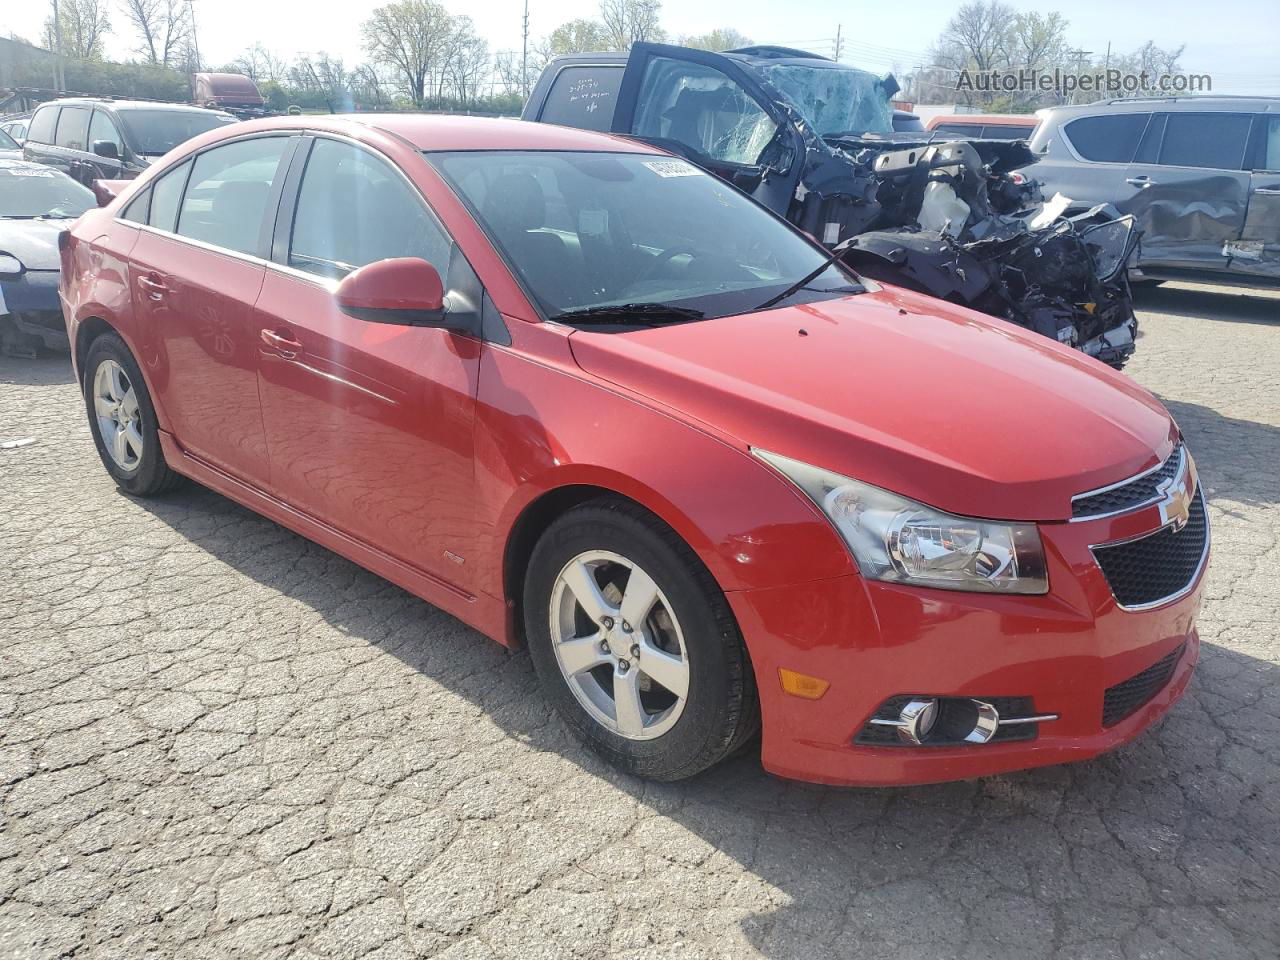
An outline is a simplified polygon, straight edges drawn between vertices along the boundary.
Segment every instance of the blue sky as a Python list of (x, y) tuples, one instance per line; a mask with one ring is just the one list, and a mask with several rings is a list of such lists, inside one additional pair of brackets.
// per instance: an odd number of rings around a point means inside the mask
[[(1131, 51), (1149, 39), (1164, 47), (1186, 44), (1183, 63), (1189, 72), (1212, 74), (1215, 92), (1280, 94), (1280, 62), (1274, 49), (1280, 38), (1280, 1), (1246, 0), (1219, 6), (1185, 0), (1166, 0), (1158, 4), (1128, 5), (1109, 0), (1075, 0), (1071, 3), (1040, 3), (1012, 0), (1011, 5), (1020, 10), (1060, 10), (1070, 21), (1068, 36), (1073, 44), (1102, 54), (1109, 40), (1117, 51)], [(839, 24), (846, 42), (844, 59), (875, 71), (909, 67), (918, 61), (959, 4), (954, 0), (914, 0), (910, 3), (834, 0), (700, 0), (695, 4), (666, 0), (662, 20), (671, 33), (700, 33), (730, 25), (758, 41), (798, 46), (829, 54)], [(196, 0), (201, 52), (206, 61), (225, 61), (256, 40), (286, 55), (323, 51), (343, 56), (350, 64), (362, 59), (358, 27), (378, 0)], [(442, 0), (452, 12), (470, 14), (494, 50), (519, 49), (523, 0)], [(531, 33), (538, 38), (568, 19), (595, 16), (599, 0), (530, 0)], [(50, 4), (7, 0), (4, 29), (35, 39)], [(130, 43), (122, 14), (115, 14), (115, 34), (108, 47), (113, 56), (128, 56)]]

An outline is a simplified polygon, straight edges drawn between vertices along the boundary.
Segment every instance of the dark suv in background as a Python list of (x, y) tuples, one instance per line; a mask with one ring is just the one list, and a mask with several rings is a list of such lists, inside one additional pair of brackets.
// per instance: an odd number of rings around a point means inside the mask
[(1047, 198), (1060, 191), (1080, 210), (1105, 201), (1134, 216), (1143, 232), (1135, 276), (1208, 282), (1280, 285), (1280, 98), (1198, 97), (1119, 100), (1044, 110), (1030, 145), (1038, 161), (1033, 170)]
[(186, 140), (223, 124), (236, 122), (236, 118), (224, 112), (171, 103), (84, 98), (58, 100), (43, 104), (35, 111), (29, 123), (23, 147), (25, 159), (55, 167), (88, 187), (94, 179), (132, 179), (159, 157)]

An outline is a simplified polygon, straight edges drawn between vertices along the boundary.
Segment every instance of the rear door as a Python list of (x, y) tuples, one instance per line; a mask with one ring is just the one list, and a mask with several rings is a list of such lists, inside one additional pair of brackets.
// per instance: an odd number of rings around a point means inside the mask
[(612, 63), (570, 62), (559, 66), (551, 77), (539, 80), (538, 88), (546, 87), (545, 95), (537, 88), (529, 101), (539, 104), (535, 115), (523, 117), (531, 120), (605, 132), (611, 129), (620, 86), (622, 82), (625, 64), (620, 61)]
[(1280, 281), (1280, 115), (1263, 114), (1256, 117), (1251, 152), (1250, 190), (1244, 227), (1239, 242), (1234, 246), (1229, 268), (1234, 272), (1254, 275)]
[(182, 448), (233, 476), (265, 490), (269, 482), (269, 468), (257, 382), (258, 331), (253, 324), (253, 307), (262, 286), (271, 227), (288, 158), (296, 138), (269, 134), (214, 145), (158, 177), (150, 186), (148, 219), (132, 251), (130, 269), (133, 299), (155, 371), (154, 382)]
[(63, 106), (58, 119), (54, 147), (51, 152), (51, 164), (82, 184), (87, 184), (90, 179), (87, 175), (85, 165), (88, 154), (88, 132), (92, 111), (88, 106)]
[(748, 193), (775, 212), (786, 215), (800, 174), (802, 144), (788, 117), (761, 92), (756, 82), (736, 63), (721, 55), (668, 45), (641, 43), (632, 47), (619, 93), (611, 130), (635, 136), (684, 155)]
[(1171, 111), (1154, 114), (1132, 163), (1125, 174), (1126, 195), (1117, 205), (1124, 213), (1133, 213), (1142, 232), (1140, 264), (1192, 269), (1226, 270), (1230, 259), (1229, 244), (1241, 237), (1251, 180), (1244, 163), (1253, 117), (1249, 113)]

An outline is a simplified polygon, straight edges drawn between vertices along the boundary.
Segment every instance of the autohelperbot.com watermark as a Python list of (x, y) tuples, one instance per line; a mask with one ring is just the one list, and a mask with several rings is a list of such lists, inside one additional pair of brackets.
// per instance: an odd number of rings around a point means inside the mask
[(1053, 93), (1068, 95), (1076, 92), (1113, 94), (1117, 95), (1147, 93), (1174, 94), (1212, 91), (1212, 76), (1207, 74), (1129, 72), (1114, 68), (1087, 72), (1073, 72), (1060, 69), (1046, 70), (1025, 68), (1016, 70), (958, 71), (956, 90), (991, 93)]

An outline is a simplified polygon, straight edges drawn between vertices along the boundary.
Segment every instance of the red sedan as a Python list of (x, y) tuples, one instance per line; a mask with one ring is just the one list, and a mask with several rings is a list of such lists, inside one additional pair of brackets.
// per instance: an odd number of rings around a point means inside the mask
[(954, 779), (1090, 757), (1128, 741), (1162, 715), (1185, 689), (1199, 652), (1194, 622), (1210, 543), (1205, 504), (1176, 424), (1152, 395), (1097, 362), (1014, 326), (913, 293), (860, 281), (813, 243), (717, 177), (637, 141), (538, 124), (449, 117), (376, 116), (256, 120), (199, 136), (156, 163), (106, 206), (82, 216), (63, 243), (62, 301), (93, 436), (106, 469), (127, 493), (150, 497), (189, 477), (377, 572), (512, 648), (526, 643), (547, 695), (586, 743), (624, 770), (661, 780), (691, 776), (728, 757), (761, 730), (764, 767), (785, 776), (839, 784), (902, 784)]

